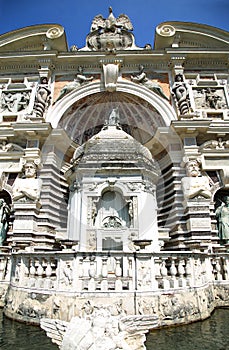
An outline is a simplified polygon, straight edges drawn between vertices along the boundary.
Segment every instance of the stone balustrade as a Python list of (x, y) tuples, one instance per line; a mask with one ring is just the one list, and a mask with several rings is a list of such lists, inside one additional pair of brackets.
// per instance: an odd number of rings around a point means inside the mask
[[(48, 252), (46, 253), (16, 253), (12, 255), (12, 272), (11, 285), (20, 288), (24, 288), (34, 290), (76, 293), (83, 292), (101, 292), (112, 291), (116, 292), (127, 291), (154, 291), (171, 290), (192, 287), (199, 287), (212, 282), (220, 282), (229, 280), (229, 254), (223, 254), (219, 255), (199, 253), (177, 252), (162, 252), (153, 254), (149, 253), (133, 253), (111, 252), (107, 253), (103, 252), (92, 253), (72, 252)], [(9, 272), (6, 271), (9, 263), (5, 256), (0, 255), (0, 281), (9, 281)]]

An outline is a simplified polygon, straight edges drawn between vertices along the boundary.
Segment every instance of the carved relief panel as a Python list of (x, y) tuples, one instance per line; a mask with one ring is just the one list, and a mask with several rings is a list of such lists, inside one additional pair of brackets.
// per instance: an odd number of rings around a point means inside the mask
[(227, 109), (228, 107), (227, 100), (226, 102), (225, 92), (223, 87), (195, 87), (197, 88), (193, 88), (193, 96), (195, 103), (195, 108), (198, 109), (212, 109), (216, 110), (221, 109)]
[(0, 85), (0, 112), (2, 115), (29, 114), (32, 112), (35, 96), (35, 87), (36, 83), (32, 81), (28, 81), (27, 79), (21, 79), (15, 82), (9, 78), (6, 82)]
[(192, 115), (196, 115), (197, 117), (210, 118), (219, 118), (224, 119), (228, 114), (229, 104), (229, 100), (228, 93), (226, 85), (227, 81), (226, 76), (222, 76), (214, 74), (208, 74), (204, 75), (198, 74), (186, 74), (186, 80), (189, 91)]

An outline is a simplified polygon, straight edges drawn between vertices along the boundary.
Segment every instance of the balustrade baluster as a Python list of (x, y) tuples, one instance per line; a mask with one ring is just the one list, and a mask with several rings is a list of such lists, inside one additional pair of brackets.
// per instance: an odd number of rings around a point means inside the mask
[(46, 276), (44, 284), (44, 288), (49, 289), (53, 288), (52, 287), (52, 283), (51, 279), (52, 271), (51, 262), (50, 260), (46, 260), (45, 276)]
[(223, 277), (224, 280), (228, 280), (229, 278), (229, 266), (228, 261), (226, 257), (223, 257), (222, 261), (223, 273), (224, 276)]
[(216, 279), (219, 281), (223, 280), (222, 279), (221, 266), (220, 262), (220, 258), (217, 257), (216, 259), (216, 263), (215, 267), (216, 271)]
[(186, 262), (185, 272), (186, 274), (186, 280), (187, 286), (191, 287), (193, 285), (192, 276), (192, 272), (191, 261), (189, 257)]
[(176, 277), (177, 273), (177, 269), (175, 264), (175, 260), (173, 257), (171, 260), (170, 275), (171, 273), (171, 284), (170, 282), (171, 288), (178, 288), (178, 281)]
[(35, 285), (35, 278), (36, 270), (34, 262), (34, 260), (32, 257), (30, 260), (29, 276), (29, 285), (30, 287), (34, 287)]
[(107, 263), (108, 257), (102, 257), (102, 267), (101, 274), (102, 278), (101, 285), (101, 291), (107, 291), (108, 289), (108, 270)]
[(186, 281), (184, 277), (185, 271), (184, 265), (184, 261), (183, 259), (179, 259), (178, 266), (178, 274), (179, 278), (178, 276), (179, 280), (178, 278), (179, 283), (179, 287), (186, 287)]
[(133, 278), (134, 274), (133, 269), (133, 262), (132, 258), (128, 258), (128, 269), (127, 274), (128, 272), (128, 276), (130, 279), (128, 285), (128, 289), (131, 290), (134, 288), (134, 282)]
[(121, 276), (122, 276), (121, 259), (120, 257), (116, 257), (115, 259), (116, 263), (115, 270), (115, 276), (117, 277), (115, 283), (115, 290), (118, 291), (122, 291), (123, 286), (122, 283)]
[(29, 258), (25, 257), (27, 258), (24, 258), (24, 283), (27, 287), (28, 286), (29, 278)]
[(90, 279), (88, 285), (88, 291), (95, 291), (96, 287), (95, 278), (96, 273), (95, 264), (95, 257), (91, 257), (90, 262), (90, 266), (88, 272)]
[(153, 291), (158, 290), (158, 280), (156, 279), (158, 268), (156, 261), (154, 257), (151, 257), (151, 287)]
[(79, 258), (78, 261), (78, 277), (81, 278), (83, 277), (83, 258)]
[(167, 258), (162, 258), (161, 266), (160, 268), (160, 272), (162, 279), (162, 288), (164, 289), (168, 289), (170, 288), (170, 284), (168, 278), (168, 273), (166, 265), (166, 261), (165, 259)]
[(38, 259), (36, 263), (37, 267), (37, 275), (38, 277), (36, 283), (36, 287), (38, 288), (42, 288), (43, 280), (43, 274), (44, 272), (42, 264), (42, 259)]

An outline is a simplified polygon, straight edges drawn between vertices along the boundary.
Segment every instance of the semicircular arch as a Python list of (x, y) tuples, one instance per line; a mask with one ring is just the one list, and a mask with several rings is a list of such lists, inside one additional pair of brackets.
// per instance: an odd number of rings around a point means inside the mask
[(51, 123), (53, 128), (61, 127), (65, 130), (72, 140), (81, 144), (100, 130), (113, 108), (118, 108), (120, 113), (120, 121), (123, 128), (140, 142), (145, 143), (154, 135), (158, 127), (169, 126), (172, 120), (176, 120), (176, 114), (169, 102), (150, 90), (144, 87), (125, 80), (122, 80), (118, 82), (116, 91), (111, 93), (102, 88), (99, 82), (91, 83), (79, 89), (74, 90), (57, 102), (47, 116), (46, 120)]

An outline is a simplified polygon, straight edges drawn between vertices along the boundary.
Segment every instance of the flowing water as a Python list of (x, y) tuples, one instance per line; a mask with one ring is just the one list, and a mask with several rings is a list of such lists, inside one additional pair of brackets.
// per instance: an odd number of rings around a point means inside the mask
[[(151, 332), (147, 337), (147, 343), (146, 341), (147, 350), (229, 350), (229, 309), (221, 309), (214, 312), (211, 318), (201, 322), (198, 322), (188, 325), (176, 327), (172, 327)], [(59, 349), (56, 345), (51, 343), (51, 341), (39, 327), (30, 326), (10, 320), (3, 316), (2, 310), (0, 310), (0, 350), (55, 350)]]

